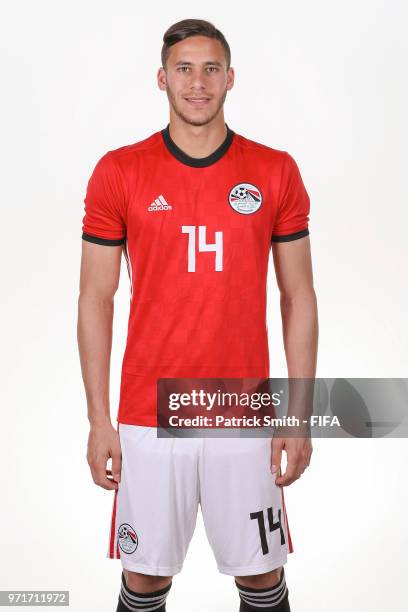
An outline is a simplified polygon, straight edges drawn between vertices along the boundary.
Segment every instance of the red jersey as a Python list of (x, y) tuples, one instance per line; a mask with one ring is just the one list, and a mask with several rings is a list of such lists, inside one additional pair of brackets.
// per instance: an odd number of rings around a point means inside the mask
[(122, 364), (120, 398), (117, 422), (157, 427), (157, 379), (161, 377), (182, 378), (269, 378), (269, 360), (266, 315), (266, 282), (271, 241), (280, 242), (299, 239), (308, 235), (309, 198), (295, 160), (287, 152), (271, 148), (248, 139), (227, 128), (226, 140), (210, 156), (198, 159), (188, 156), (172, 141), (168, 127), (142, 141), (107, 152), (97, 163), (87, 186), (82, 239), (101, 245), (122, 245), (129, 273), (131, 299), (126, 348)]

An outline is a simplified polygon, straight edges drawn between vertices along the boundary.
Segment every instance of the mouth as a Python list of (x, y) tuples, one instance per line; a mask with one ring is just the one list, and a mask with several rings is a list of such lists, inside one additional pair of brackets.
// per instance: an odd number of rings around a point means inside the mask
[(197, 106), (206, 105), (210, 100), (210, 98), (206, 97), (185, 97), (184, 99), (189, 103), (195, 106)]

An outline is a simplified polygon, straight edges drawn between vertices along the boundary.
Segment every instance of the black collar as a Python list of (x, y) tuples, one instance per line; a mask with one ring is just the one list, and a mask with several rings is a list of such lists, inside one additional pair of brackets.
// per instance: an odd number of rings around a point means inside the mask
[(161, 131), (164, 142), (167, 148), (172, 155), (181, 162), (189, 166), (196, 167), (204, 167), (212, 165), (220, 159), (228, 150), (233, 140), (234, 133), (226, 123), (227, 133), (226, 138), (220, 146), (208, 156), (201, 158), (195, 158), (190, 156), (178, 147), (171, 137), (169, 130), (169, 123), (166, 128)]

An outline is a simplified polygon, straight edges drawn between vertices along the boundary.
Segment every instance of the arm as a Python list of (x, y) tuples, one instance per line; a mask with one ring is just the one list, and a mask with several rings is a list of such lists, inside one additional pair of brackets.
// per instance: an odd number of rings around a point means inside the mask
[[(94, 482), (105, 489), (117, 489), (120, 478), (121, 461), (119, 437), (111, 422), (109, 400), (109, 375), (114, 305), (114, 296), (119, 283), (122, 246), (106, 246), (82, 240), (82, 251), (80, 281), (80, 292), (78, 302), (78, 319), (77, 332), (80, 360), (87, 401), (90, 430), (88, 442), (87, 458)], [(107, 476), (111, 471), (105, 469), (108, 457), (112, 458), (113, 480)]]
[(272, 243), (272, 251), (278, 287), (280, 292), (280, 301), (284, 344), (289, 378), (314, 378), (316, 370), (318, 331), (317, 305), (313, 282), (310, 242), (310, 238), (307, 236), (298, 240), (279, 243)]
[[(313, 283), (310, 243), (310, 238), (307, 236), (300, 239), (287, 242), (272, 243), (272, 250), (276, 276), (279, 289), (284, 343), (289, 378), (301, 378), (314, 379), (316, 370), (318, 333), (318, 324), (317, 303)], [(276, 478), (276, 484), (284, 486), (290, 484), (300, 476), (309, 464), (312, 451), (310, 436), (304, 437), (274, 437), (272, 443), (272, 464), (280, 467), (282, 448), (286, 450), (288, 457), (287, 469), (284, 475)], [(294, 387), (301, 392), (301, 386)]]

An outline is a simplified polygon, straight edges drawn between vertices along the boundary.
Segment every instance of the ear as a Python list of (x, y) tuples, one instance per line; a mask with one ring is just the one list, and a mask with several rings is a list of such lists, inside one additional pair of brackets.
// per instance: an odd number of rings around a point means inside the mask
[(157, 79), (158, 85), (160, 90), (165, 91), (167, 87), (166, 73), (163, 67), (158, 68)]
[(233, 67), (230, 67), (227, 73), (227, 90), (233, 89), (232, 88), (234, 84), (235, 74)]

